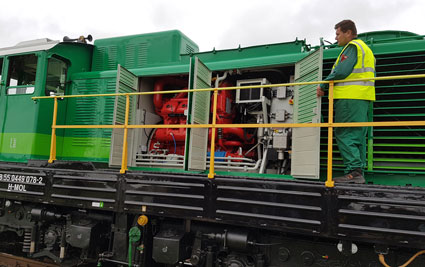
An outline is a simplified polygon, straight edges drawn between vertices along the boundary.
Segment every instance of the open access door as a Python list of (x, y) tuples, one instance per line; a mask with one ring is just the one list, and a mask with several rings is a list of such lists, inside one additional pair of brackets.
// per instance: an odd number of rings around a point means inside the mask
[[(138, 77), (120, 65), (118, 65), (116, 83), (116, 89), (115, 93), (132, 93), (138, 91)], [(112, 129), (111, 144), (109, 162), (109, 166), (113, 166), (117, 167), (121, 166), (123, 143), (124, 129)], [(116, 96), (115, 98), (113, 118), (113, 125), (124, 125), (125, 123), (126, 96)], [(136, 108), (137, 98), (136, 96), (130, 96), (130, 103), (128, 124), (134, 124)], [(130, 163), (133, 155), (133, 141), (134, 129), (129, 129), (127, 138), (128, 150), (128, 157)]]
[[(292, 148), (291, 171), (291, 175), (296, 178), (300, 178), (319, 179), (320, 171), (320, 127), (310, 128), (293, 128)], [(320, 123), (321, 105), (321, 98), (316, 96), (316, 91), (317, 85), (303, 85), (295, 87), (294, 96), (294, 123)], [(322, 80), (323, 47), (320, 48), (309, 55), (300, 61), (295, 66), (295, 82), (309, 82)]]
[[(192, 170), (206, 170), (207, 162), (208, 137), (209, 129), (205, 128), (193, 128), (191, 129), (187, 129), (186, 140), (186, 164), (185, 169)], [(209, 124), (210, 106), (210, 98), (211, 94), (210, 90), (205, 92), (194, 92), (189, 95), (188, 112), (188, 118), (187, 122), (190, 124)], [(190, 64), (189, 85), (189, 89), (211, 88), (211, 84), (212, 72), (200, 61), (198, 57), (192, 57)]]

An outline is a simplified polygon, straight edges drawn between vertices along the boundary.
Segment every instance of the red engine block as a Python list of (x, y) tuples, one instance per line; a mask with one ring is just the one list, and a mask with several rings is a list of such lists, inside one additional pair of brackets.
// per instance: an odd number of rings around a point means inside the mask
[[(187, 109), (188, 101), (187, 93), (180, 93), (168, 98), (160, 94), (155, 94), (153, 100), (156, 113), (162, 117), (164, 125), (179, 124), (186, 124), (185, 110)], [(215, 151), (226, 151), (226, 157), (241, 157), (241, 152), (246, 151), (247, 145), (254, 144), (254, 139), (251, 134), (245, 133), (243, 128), (224, 128), (217, 130)], [(150, 141), (149, 151), (164, 154), (173, 154), (184, 155), (184, 150), (186, 133), (186, 129), (182, 128), (177, 129), (167, 128), (162, 128), (155, 131)], [(232, 92), (223, 90), (218, 92), (217, 103), (217, 111), (216, 124), (232, 124), (236, 115), (233, 107), (234, 97)], [(172, 90), (187, 89), (187, 81), (181, 79), (168, 77), (157, 80), (154, 86), (154, 91)], [(233, 85), (227, 82), (223, 82), (219, 87), (227, 87)], [(211, 139), (211, 129), (209, 132), (209, 142)], [(213, 108), (211, 102), (211, 114)], [(249, 156), (254, 156), (252, 152)]]

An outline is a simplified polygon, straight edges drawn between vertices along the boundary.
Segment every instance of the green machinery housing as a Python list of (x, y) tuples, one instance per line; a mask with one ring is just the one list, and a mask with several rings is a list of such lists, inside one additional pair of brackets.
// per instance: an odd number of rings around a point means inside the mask
[[(278, 84), (300, 81), (299, 63), (304, 62), (316, 52), (322, 52), (314, 61), (316, 74), (304, 80), (319, 80), (328, 74), (341, 48), (334, 45), (311, 46), (304, 40), (224, 50), (201, 52), (195, 43), (179, 31), (160, 32), (95, 40), (92, 46), (83, 42), (55, 41), (44, 39), (20, 43), (13, 47), (0, 49), (0, 107), (3, 112), (1, 118), (0, 160), (6, 162), (33, 162), (46, 161), (49, 157), (53, 104), (51, 100), (31, 100), (35, 96), (100, 94), (181, 89), (188, 88), (192, 76), (191, 63), (195, 58), (206, 66), (212, 78), (208, 85), (229, 86), (240, 86)], [(303, 176), (291, 173), (300, 166), (294, 166), (297, 134), (289, 129), (253, 129), (249, 130), (233, 129), (217, 133), (224, 139), (218, 154), (218, 170), (233, 175), (257, 176), (290, 179)], [(425, 186), (425, 127), (407, 127), (377, 127), (369, 129), (366, 173), (368, 182), (380, 184)], [(302, 88), (284, 87), (268, 88), (238, 91), (222, 95), (222, 120), (233, 123), (290, 123), (297, 119), (294, 111), (303, 104), (296, 92)], [(133, 169), (148, 169), (187, 172), (187, 158), (192, 157), (188, 139), (176, 132), (140, 129), (130, 132), (129, 167)], [(377, 77), (425, 73), (425, 37), (410, 32), (394, 31), (362, 33), (358, 37), (367, 42), (377, 58)], [(425, 79), (376, 81), (377, 100), (370, 109), (370, 121), (411, 121), (424, 120), (425, 100)], [(113, 134), (120, 135), (112, 129), (57, 129), (57, 159), (65, 161), (92, 162), (105, 166), (114, 167), (112, 156), (121, 149)], [(106, 125), (121, 124), (125, 103), (125, 98), (111, 96), (97, 97), (65, 98), (58, 100), (57, 125)], [(131, 124), (166, 124), (176, 120), (180, 123), (187, 123), (187, 113), (166, 112), (166, 108), (186, 107), (189, 111), (194, 100), (189, 96), (155, 98), (151, 95), (132, 97), (130, 120)], [(317, 166), (320, 178), (324, 180), (327, 158), (327, 129), (323, 128), (313, 143), (318, 145)], [(119, 87), (118, 68), (125, 68), (136, 78), (138, 86), (124, 91)], [(327, 121), (327, 99), (323, 98), (316, 120)], [(342, 166), (337, 147), (334, 141), (334, 171), (339, 172)], [(211, 113), (208, 107), (203, 112)]]

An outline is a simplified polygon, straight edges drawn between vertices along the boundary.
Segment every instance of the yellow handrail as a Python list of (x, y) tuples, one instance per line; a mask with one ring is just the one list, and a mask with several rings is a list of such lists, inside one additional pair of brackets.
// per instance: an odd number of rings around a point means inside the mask
[(214, 170), (215, 166), (214, 167), (215, 161), (215, 144), (216, 128), (217, 102), (218, 93), (218, 89), (214, 87), (213, 100), (213, 116), (212, 121), (211, 140), (210, 159), (210, 167), (208, 177), (210, 179), (214, 178), (215, 174)]
[(330, 83), (329, 84), (329, 96), (328, 125), (328, 158), (327, 175), (327, 179), (325, 183), (326, 188), (327, 187), (334, 187), (334, 182), (332, 178), (333, 158), (333, 106), (334, 102), (333, 93), (333, 89), (334, 83), (332, 82)]
[(49, 163), (53, 163), (54, 160), (56, 160), (56, 130), (57, 112), (57, 108), (58, 104), (57, 99), (56, 97), (54, 100), (54, 106), (53, 115), (52, 126), (51, 143), (50, 152), (50, 156), (48, 162)]
[[(103, 94), (74, 95), (58, 96), (54, 96), (32, 97), (33, 100), (42, 99), (54, 99), (54, 103), (52, 127), (51, 145), (49, 163), (52, 163), (56, 158), (56, 138), (55, 129), (88, 128), (120, 128), (124, 129), (124, 136), (123, 145), (121, 173), (125, 173), (127, 169), (127, 164), (128, 150), (127, 145), (128, 129), (145, 128), (212, 128), (212, 135), (210, 157), (210, 166), (208, 178), (214, 178), (215, 174), (214, 169), (214, 163), (215, 141), (216, 128), (231, 128), (235, 127), (244, 128), (295, 128), (328, 127), (328, 159), (326, 187), (334, 187), (334, 182), (332, 178), (333, 142), (333, 128), (338, 127), (360, 127), (409, 126), (425, 126), (425, 121), (372, 122), (348, 123), (333, 123), (333, 89), (334, 83), (341, 82), (341, 80), (335, 81), (322, 81), (274, 84), (253, 86), (241, 86), (214, 88), (191, 89), (147, 92), (127, 93)], [(322, 84), (329, 83), (329, 110), (328, 123), (279, 123), (257, 124), (216, 124), (217, 95), (219, 90), (227, 90), (246, 89), (288, 86), (309, 85)], [(214, 91), (213, 106), (213, 113), (212, 124), (162, 125), (129, 125), (128, 122), (130, 101), (128, 97), (138, 95), (169, 94), (187, 92), (204, 92), (207, 91)], [(57, 98), (64, 98), (89, 97), (98, 97), (100, 96), (126, 96), (126, 100), (125, 121), (124, 125), (56, 125), (57, 115)], [(344, 80), (344, 82), (358, 81), (408, 79), (425, 78), (425, 74), (417, 74), (415, 75), (404, 75), (368, 78)]]
[(128, 132), (128, 126), (129, 112), (130, 102), (129, 95), (125, 93), (126, 99), (125, 115), (124, 130), (123, 142), (122, 157), (122, 161), (120, 173), (125, 173), (128, 168), (127, 164), (128, 160), (128, 144), (127, 140)]
[[(425, 78), (425, 74), (416, 74), (414, 75), (401, 75), (369, 78), (349, 79), (345, 80), (325, 81), (302, 82), (294, 83), (285, 83), (262, 85), (243, 86), (221, 87), (217, 89), (222, 90), (250, 89), (256, 88), (268, 88), (286, 86), (311, 85), (326, 84), (342, 82), (367, 81), (375, 80), (376, 81), (387, 80), (404, 79), (408, 79)], [(73, 95), (44, 96), (34, 97), (30, 98), (34, 100), (40, 99), (67, 98), (89, 97), (110, 96), (123, 96), (127, 94), (131, 96), (136, 95), (144, 95), (167, 94), (200, 92), (212, 91), (216, 88), (200, 88), (198, 89), (184, 89), (180, 90), (158, 91), (144, 92), (122, 93), (100, 94)]]

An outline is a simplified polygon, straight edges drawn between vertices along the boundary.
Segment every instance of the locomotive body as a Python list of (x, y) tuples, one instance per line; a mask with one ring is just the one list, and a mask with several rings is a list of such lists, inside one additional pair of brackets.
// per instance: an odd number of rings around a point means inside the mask
[[(271, 127), (266, 124), (310, 123), (327, 121), (328, 101), (317, 99), (310, 85), (293, 86), (293, 82), (319, 81), (328, 74), (341, 49), (334, 45), (311, 47), (304, 40), (201, 53), (196, 44), (179, 31), (162, 32), (96, 40), (93, 45), (80, 42), (41, 40), (21, 43), (14, 47), (0, 49), (1, 95), (0, 192), (0, 248), (10, 253), (70, 266), (81, 264), (155, 266), (378, 266), (378, 255), (386, 255), (392, 265), (401, 263), (412, 253), (425, 248), (423, 219), (425, 204), (425, 126), (369, 127), (366, 178), (368, 184), (325, 186), (327, 162), (327, 128), (309, 128), (305, 131), (288, 127)], [(423, 37), (409, 32), (386, 31), (360, 34), (373, 50), (377, 60), (376, 77), (425, 73), (425, 41)], [(370, 121), (423, 121), (425, 77), (376, 81), (377, 100), (370, 108)], [(128, 129), (128, 170), (124, 173), (118, 172), (122, 159), (124, 128), (129, 125), (157, 125), (157, 127)], [(56, 161), (48, 163), (51, 146), (52, 122), (60, 126), (55, 131)], [(200, 88), (226, 88), (237, 86), (236, 90), (218, 90), (216, 106), (211, 91), (199, 92), (186, 90)], [(217, 125), (236, 125), (215, 129), (174, 127), (210, 123)], [(332, 170), (337, 174), (342, 171), (342, 163), (335, 145)], [(52, 99), (31, 99), (42, 96), (63, 96), (57, 100), (57, 115)], [(208, 170), (213, 164), (216, 176), (212, 179), (207, 178)], [(126, 97), (112, 94), (131, 93), (126, 115)], [(424, 260), (419, 258), (411, 264), (421, 266)], [(260, 127), (246, 127), (241, 124), (256, 124)]]

